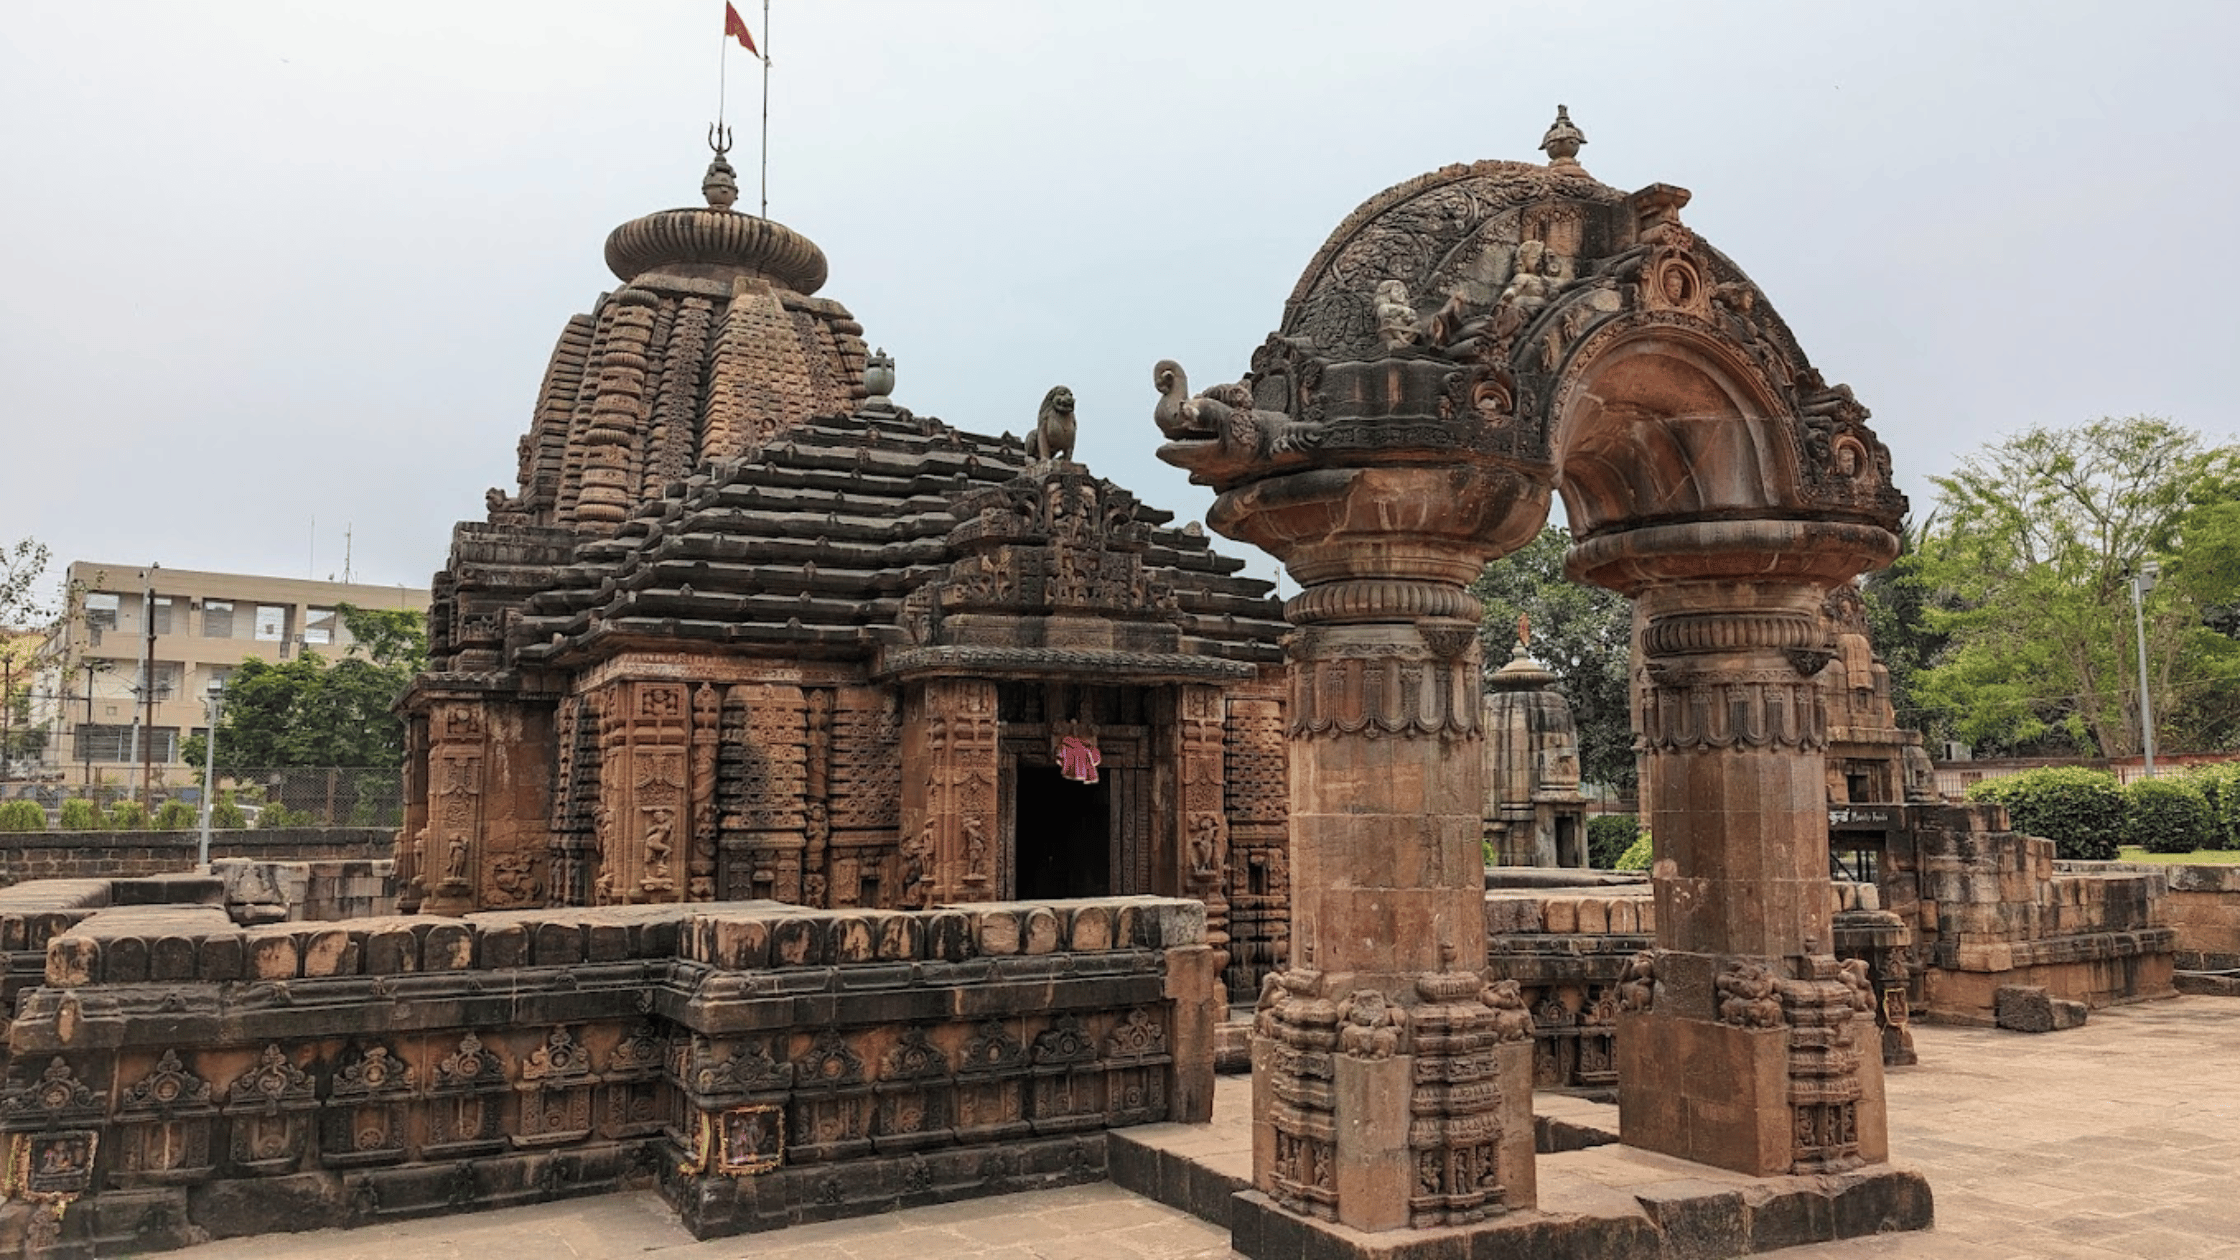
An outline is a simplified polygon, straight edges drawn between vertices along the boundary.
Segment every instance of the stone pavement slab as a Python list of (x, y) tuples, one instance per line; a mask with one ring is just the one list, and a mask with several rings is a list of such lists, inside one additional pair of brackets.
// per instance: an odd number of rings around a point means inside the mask
[[(2083, 1028), (2045, 1035), (1927, 1026), (1915, 1028), (1922, 1064), (1888, 1073), (1893, 1157), (1927, 1175), (1938, 1200), (1936, 1229), (1814, 1245), (1777, 1253), (1791, 1260), (2240, 1260), (2240, 1089), (2240, 1001), (2183, 996), (2174, 1000), (2097, 1011)], [(1182, 1260), (1229, 1257), (1227, 1233), (1181, 1212), (1103, 1184), (977, 1200), (704, 1242), (694, 1241), (652, 1193), (624, 1194), (371, 1228), (229, 1240), (170, 1253), (184, 1260), (506, 1260), (511, 1255), (576, 1258), (650, 1256), (668, 1260), (755, 1256), (758, 1260)], [(1249, 1093), (1245, 1081), (1223, 1079), (1214, 1124), (1188, 1142), (1211, 1155), (1229, 1144), (1217, 1130), (1237, 1123)]]

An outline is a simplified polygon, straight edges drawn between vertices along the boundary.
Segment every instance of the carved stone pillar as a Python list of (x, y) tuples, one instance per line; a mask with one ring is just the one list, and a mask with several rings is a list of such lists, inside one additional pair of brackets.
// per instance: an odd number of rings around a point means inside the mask
[(716, 798), (721, 720), (721, 697), (716, 686), (703, 682), (693, 690), (692, 706), (689, 835), (689, 855), (685, 858), (686, 874), (685, 900), (714, 901), (719, 821)]
[(1224, 744), (1224, 697), (1219, 687), (1186, 684), (1177, 689), (1177, 751), (1180, 811), (1177, 819), (1184, 878), (1182, 884), (1188, 894), (1204, 901), (1207, 907), (1207, 942), (1215, 952), (1214, 968), (1218, 973), (1229, 965), (1229, 906), (1227, 894), (1230, 844), (1225, 807)]
[(598, 861), (593, 893), (594, 904), (654, 903), (683, 900), (694, 811), (691, 737), (696, 708), (683, 681), (616, 682), (601, 698), (600, 788), (596, 830)]
[(406, 755), (402, 775), (403, 812), (400, 829), (393, 851), (395, 885), (399, 889), (398, 911), (405, 914), (417, 913), (428, 887), (420, 863), (429, 821), (430, 808), (428, 715), (416, 712), (409, 715), (405, 723)]
[(1832, 655), (1819, 607), (1829, 587), (1887, 557), (1891, 535), (1874, 527), (1824, 522), (1751, 521), (1671, 525), (1591, 538), (1572, 549), (1572, 573), (1632, 593), (1646, 676), (1640, 734), (1651, 768), (1645, 802), (1656, 849), (1657, 948), (1653, 1001), (1621, 1016), (1618, 1035), (1621, 1129), (1625, 1143), (1756, 1175), (1839, 1171), (1888, 1158), (1871, 990), (1835, 959), (1824, 781), (1828, 717), (1816, 676)]
[(1477, 607), (1464, 590), (1487, 556), (1514, 548), (1545, 516), (1546, 491), (1492, 457), (1448, 457), (1433, 466), (1328, 468), (1246, 482), (1219, 497), (1207, 523), (1279, 555), (1304, 589), (1286, 610), (1298, 628), (1289, 645), (1290, 963), (1265, 989), (1253, 1044), (1256, 1187), (1287, 1209), (1366, 1231), (1465, 1224), (1532, 1203), (1532, 1185), (1529, 1147), (1503, 1138), (1531, 1132), (1530, 1091), (1503, 1089), (1500, 1048), (1504, 1034), (1529, 1039), (1529, 1019), (1501, 1020), (1482, 976), (1484, 930)]
[(429, 809), (417, 860), (426, 892), (421, 908), (432, 914), (459, 916), (475, 909), (477, 850), (483, 826), (486, 715), (481, 704), (453, 700), (435, 707), (429, 725)]
[(943, 678), (926, 681), (911, 694), (904, 716), (901, 904), (921, 908), (950, 901), (991, 899), (995, 894), (999, 754), (996, 683), (988, 680)]

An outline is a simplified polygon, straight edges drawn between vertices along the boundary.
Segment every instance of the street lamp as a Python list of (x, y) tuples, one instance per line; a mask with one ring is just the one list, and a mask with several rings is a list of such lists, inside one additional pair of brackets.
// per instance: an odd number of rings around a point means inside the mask
[(2139, 703), (2142, 722), (2145, 778), (2155, 778), (2155, 736), (2151, 705), (2143, 614), (2143, 597), (2154, 589), (2159, 573), (2159, 562), (2150, 558), (2141, 562), (2131, 575), (2130, 586), (2134, 606), (2140, 692)]
[(207, 724), (204, 779), (200, 813), (200, 836), (198, 854), (199, 870), (205, 874), (209, 873), (212, 820), (214, 771), (218, 724), (222, 706), (224, 679), (212, 677), (206, 688)]

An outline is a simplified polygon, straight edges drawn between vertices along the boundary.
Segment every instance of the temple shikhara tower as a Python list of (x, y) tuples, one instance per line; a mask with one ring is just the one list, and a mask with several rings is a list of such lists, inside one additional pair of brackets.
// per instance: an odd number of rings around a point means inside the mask
[(1141, 892), (1202, 899), (1233, 960), (1232, 987), (1248, 996), (1277, 957), (1287, 918), (1279, 605), (1231, 559), (1073, 459), (1074, 398), (1060, 386), (1005, 420), (1032, 433), (986, 438), (893, 404), (894, 369), (843, 306), (818, 294), (828, 270), (818, 246), (781, 224), (733, 211), (734, 176), (720, 152), (705, 181), (706, 206), (657, 212), (615, 228), (604, 253), (621, 286), (564, 326), (520, 446), (516, 487), (489, 492), (487, 518), (458, 525), (448, 566), (435, 579), (430, 670), (410, 693), (409, 811), (397, 859), (406, 905), (447, 916), (488, 909), (769, 899), (835, 910)]

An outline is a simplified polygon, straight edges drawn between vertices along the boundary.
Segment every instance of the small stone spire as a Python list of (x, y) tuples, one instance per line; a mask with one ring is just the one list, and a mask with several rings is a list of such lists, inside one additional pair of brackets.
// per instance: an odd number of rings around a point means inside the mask
[(708, 142), (714, 155), (702, 183), (702, 191), (711, 209), (729, 211), (738, 198), (738, 186), (735, 171), (725, 156), (731, 144), (731, 135), (727, 126), (716, 124), (710, 127)]
[(1538, 147), (1549, 155), (1551, 168), (1581, 170), (1576, 154), (1588, 142), (1583, 133), (1569, 118), (1567, 106), (1559, 104), (1556, 118)]

